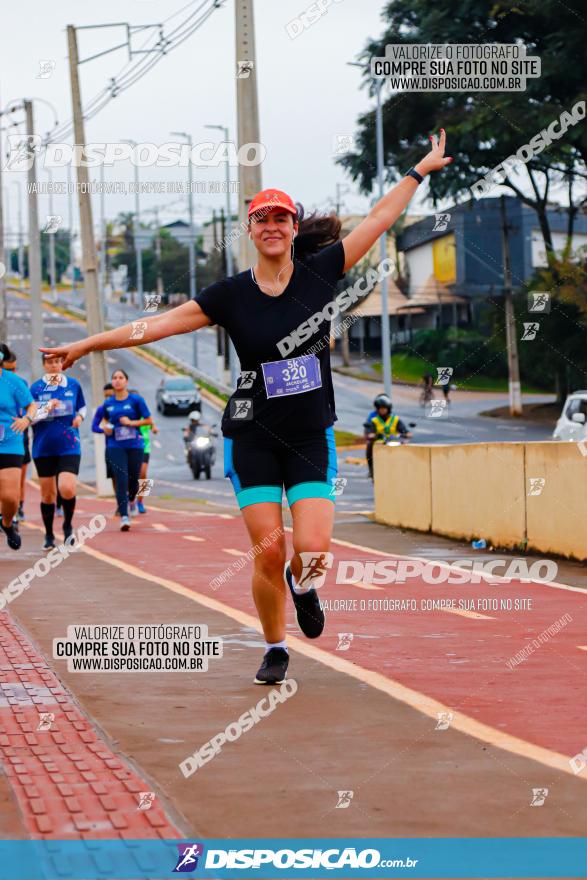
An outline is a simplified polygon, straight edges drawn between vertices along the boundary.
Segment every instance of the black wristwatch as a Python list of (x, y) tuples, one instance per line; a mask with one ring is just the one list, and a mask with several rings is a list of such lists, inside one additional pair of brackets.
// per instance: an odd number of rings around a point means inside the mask
[(423, 182), (424, 178), (423, 176), (412, 167), (407, 171), (405, 176), (410, 176), (414, 178), (418, 183), (419, 184)]

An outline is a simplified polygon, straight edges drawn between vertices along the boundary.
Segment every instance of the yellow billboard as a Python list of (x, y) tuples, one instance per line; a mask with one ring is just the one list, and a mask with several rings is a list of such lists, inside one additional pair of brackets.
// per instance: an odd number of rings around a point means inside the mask
[(442, 283), (451, 283), (456, 281), (456, 255), (455, 234), (451, 233), (432, 242), (433, 254), (433, 269), (436, 280)]

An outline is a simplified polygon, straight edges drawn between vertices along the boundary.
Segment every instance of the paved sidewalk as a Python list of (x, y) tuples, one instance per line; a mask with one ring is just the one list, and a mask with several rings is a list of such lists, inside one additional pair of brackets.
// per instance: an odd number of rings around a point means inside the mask
[[(160, 804), (153, 804), (149, 810), (139, 809), (139, 794), (149, 788), (124, 758), (112, 751), (106, 737), (94, 726), (50, 668), (49, 664), (22, 630), (16, 626), (8, 613), (0, 613), (0, 758), (12, 795), (18, 804), (21, 821), (16, 837), (71, 839), (90, 837), (133, 839), (158, 837), (165, 838), (178, 836), (178, 830), (167, 818)], [(8, 796), (5, 790), (1, 806), (7, 805)]]
[[(442, 666), (440, 652), (427, 649), (459, 633), (461, 657), (482, 657), (494, 648), (488, 636), (496, 624), (444, 616), (420, 616), (412, 623), (385, 615), (329, 615), (328, 629), (319, 647), (297, 637), (289, 608), (291, 675), (298, 683), (297, 693), (186, 780), (178, 765), (268, 694), (251, 682), (263, 648), (250, 595), (248, 566), (214, 594), (206, 586), (219, 569), (222, 547), (226, 566), (248, 548), (240, 517), (165, 511), (154, 500), (150, 513), (121, 536), (115, 519), (78, 554), (73, 555), (8, 606), (11, 622), (3, 643), (2, 682), (21, 689), (2, 688), (13, 722), (3, 762), (9, 785), (0, 788), (4, 810), (16, 799), (22, 819), (13, 836), (62, 837), (121, 836), (269, 837), (406, 836), (581, 836), (586, 822), (585, 780), (566, 772), (553, 751), (540, 752), (532, 741), (556, 742), (557, 729), (582, 735), (580, 686), (573, 707), (557, 689), (570, 667), (547, 654), (531, 678), (533, 685), (550, 665), (554, 714), (534, 696), (516, 716), (507, 703), (512, 677), (504, 689), (498, 676), (464, 707), (464, 712), (495, 721), (487, 740), (455, 727), (437, 731), (434, 701), (444, 694), (449, 706), (459, 706), (459, 692), (471, 699), (469, 664)], [(223, 638), (224, 656), (205, 672), (68, 673), (65, 661), (51, 660), (53, 638), (64, 636), (68, 624), (207, 623), (211, 637)], [(25, 543), (21, 555), (0, 549), (3, 568), (9, 581), (40, 556), (40, 534), (33, 519), (22, 531)], [(524, 724), (530, 746), (525, 754), (498, 747), (508, 726)], [(79, 499), (77, 526), (111, 505), (89, 497)], [(343, 656), (336, 649), (336, 632), (354, 629), (356, 650)], [(366, 523), (349, 529), (355, 541), (370, 533), (389, 536), (391, 531)], [(533, 788), (548, 788), (551, 794), (543, 809), (529, 809)], [(267, 811), (268, 791), (287, 800), (287, 829), (282, 811)], [(139, 790), (156, 794), (151, 811), (137, 811)], [(56, 714), (50, 732), (37, 731), (39, 711)], [(354, 791), (350, 809), (336, 809), (339, 790)], [(548, 601), (584, 601), (582, 595), (562, 593)]]

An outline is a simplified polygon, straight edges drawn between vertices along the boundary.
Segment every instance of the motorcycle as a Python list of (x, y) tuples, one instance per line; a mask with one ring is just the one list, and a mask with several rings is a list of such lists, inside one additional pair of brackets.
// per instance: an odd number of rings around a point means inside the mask
[(202, 472), (204, 472), (207, 479), (211, 479), (211, 471), (216, 459), (216, 449), (214, 439), (217, 435), (213, 427), (207, 430), (200, 427), (192, 437), (185, 437), (187, 462), (192, 472), (194, 479), (199, 479)]
[[(369, 471), (370, 478), (373, 479), (373, 468), (372, 449), (377, 435), (373, 433), (365, 435), (367, 444), (366, 451), (366, 455)], [(391, 435), (391, 434), (384, 438), (383, 443), (384, 446), (399, 446), (407, 444), (410, 442), (410, 438), (401, 434)], [(410, 430), (416, 427), (416, 423), (411, 421), (408, 425)]]

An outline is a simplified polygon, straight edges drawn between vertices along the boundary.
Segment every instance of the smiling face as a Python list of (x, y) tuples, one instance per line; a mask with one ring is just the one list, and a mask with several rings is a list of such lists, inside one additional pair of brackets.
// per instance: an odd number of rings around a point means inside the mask
[(290, 254), (294, 232), (297, 233), (298, 225), (290, 211), (281, 208), (277, 208), (269, 212), (260, 211), (252, 215), (249, 224), (249, 232), (254, 245), (259, 253), (270, 258), (277, 258)]
[(129, 380), (121, 370), (116, 370), (112, 375), (111, 380), (111, 384), (113, 385), (115, 393), (125, 391)]

